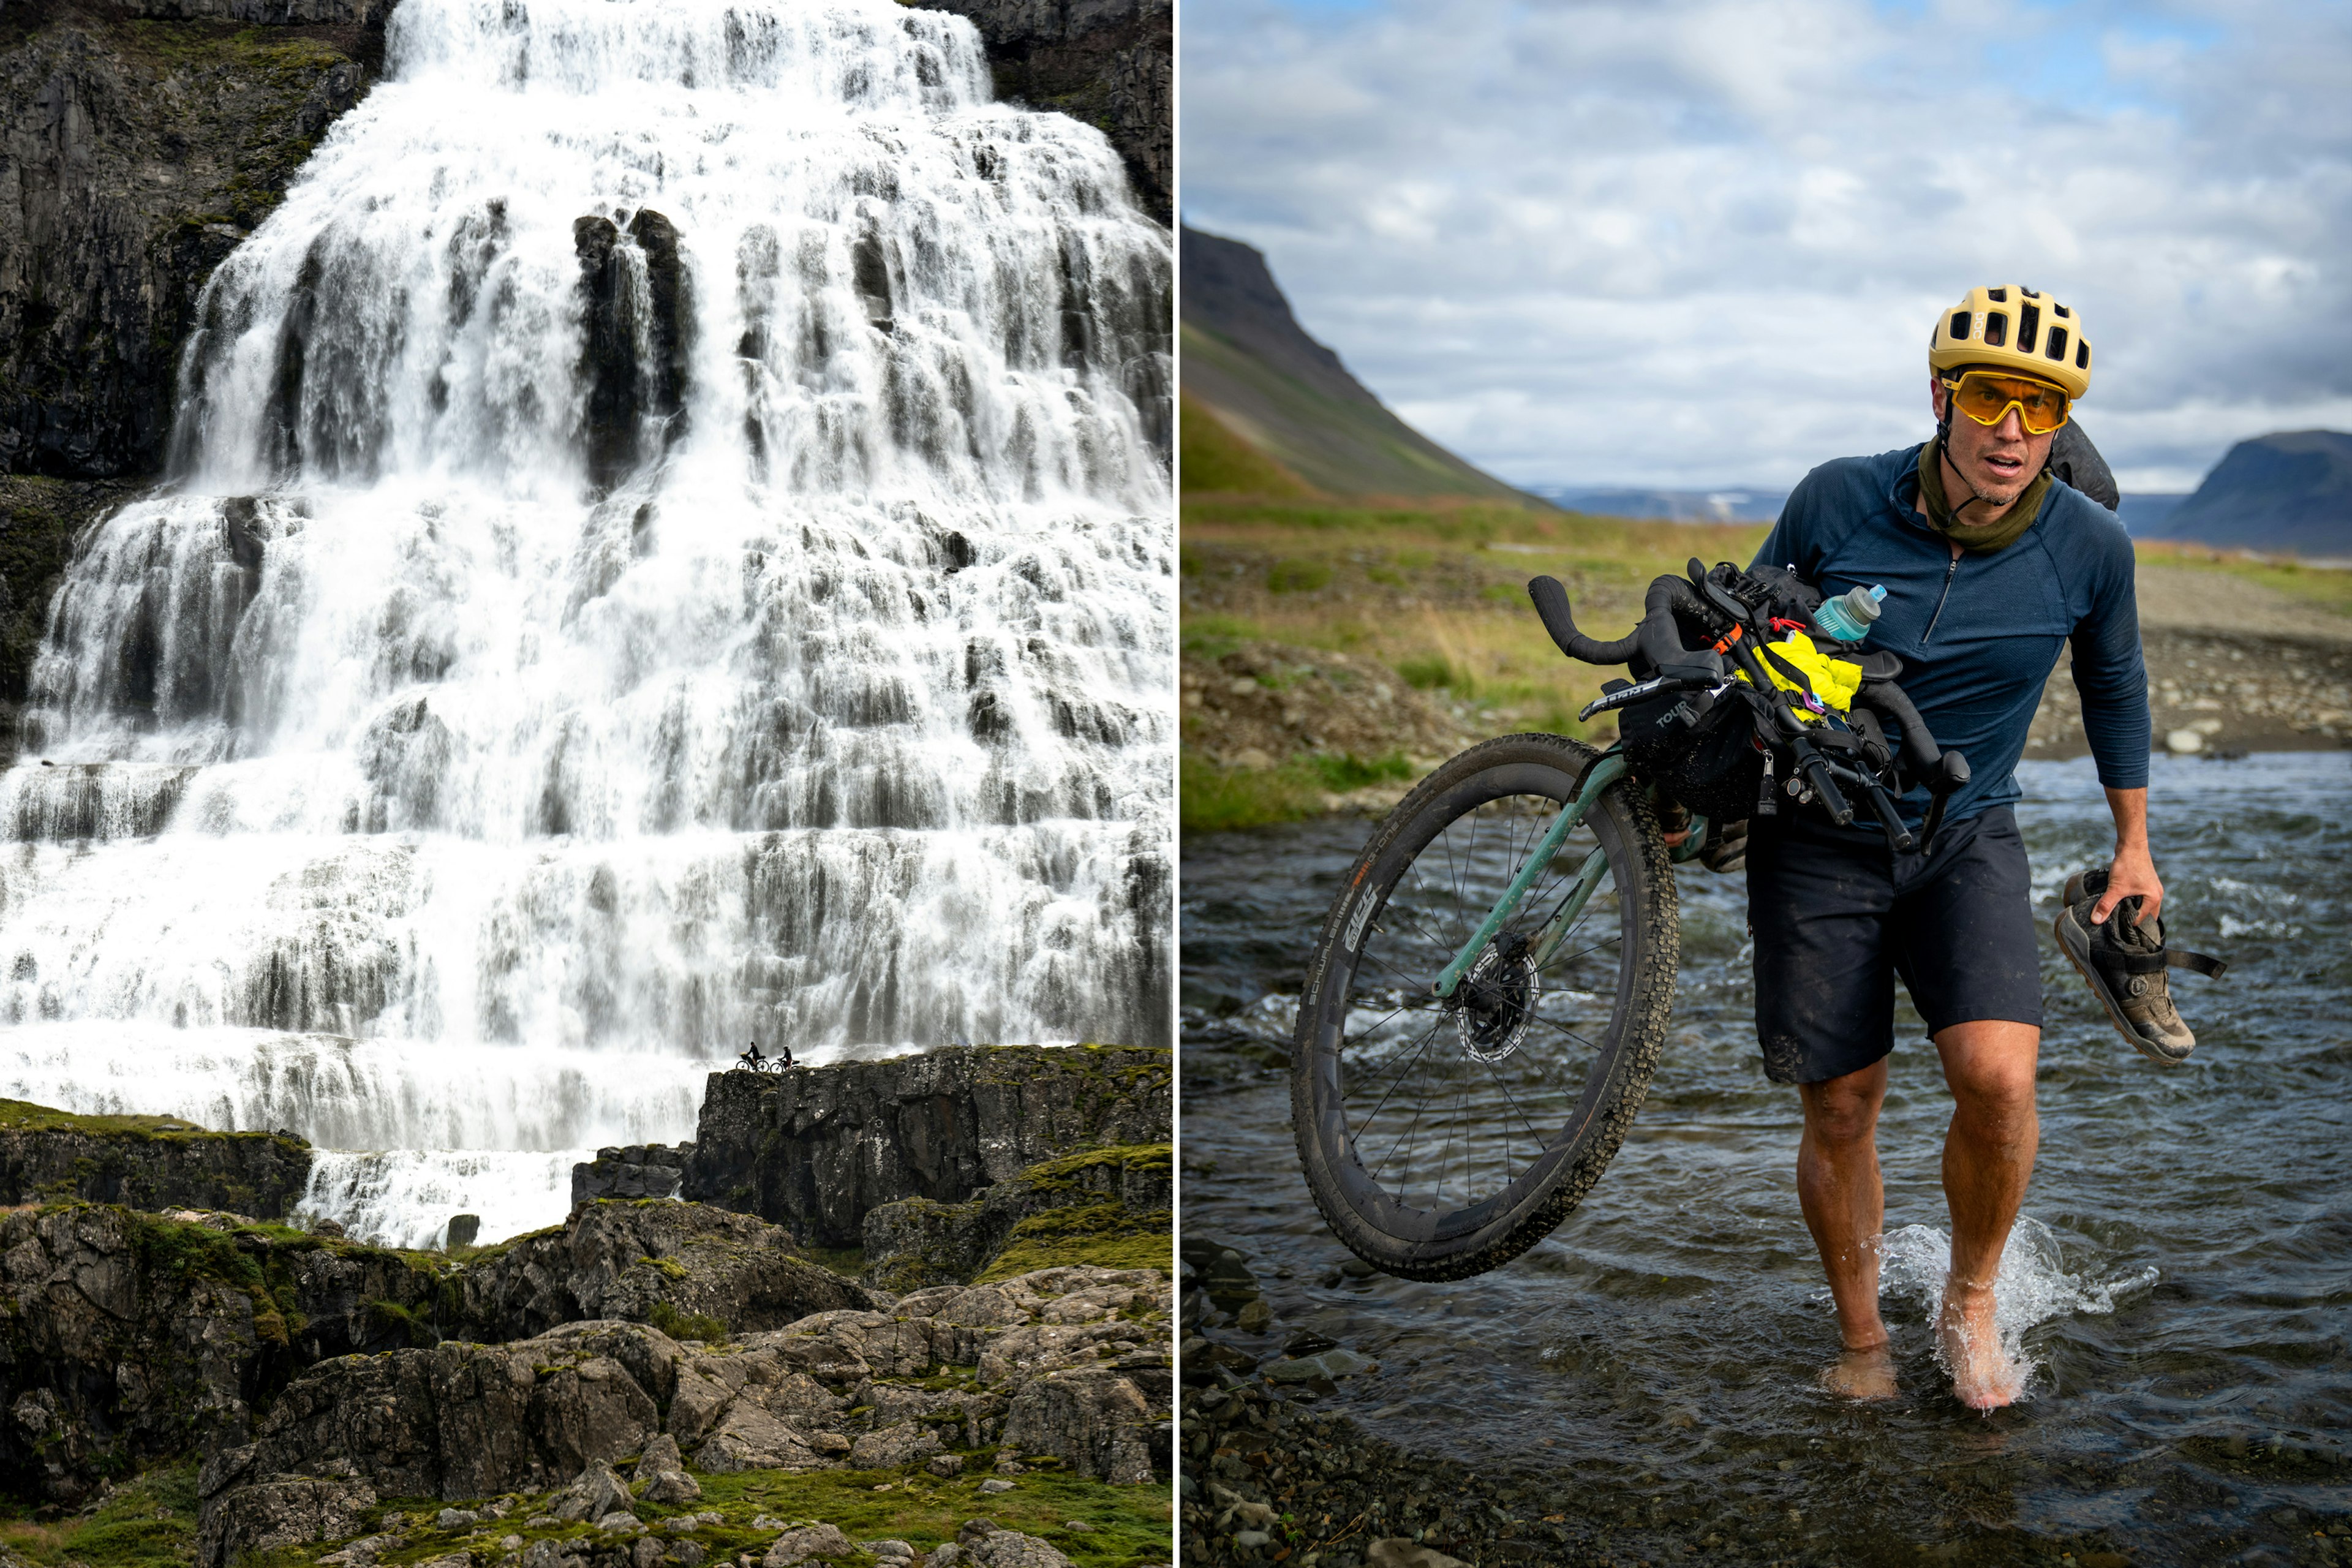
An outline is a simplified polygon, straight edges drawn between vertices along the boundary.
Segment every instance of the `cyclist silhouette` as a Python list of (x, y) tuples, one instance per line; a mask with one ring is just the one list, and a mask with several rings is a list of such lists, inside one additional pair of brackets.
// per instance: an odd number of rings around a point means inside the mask
[(790, 1046), (780, 1047), (781, 1055), (775, 1056), (763, 1056), (756, 1040), (752, 1040), (747, 1051), (739, 1054), (738, 1061), (740, 1068), (756, 1073), (790, 1071), (793, 1065)]

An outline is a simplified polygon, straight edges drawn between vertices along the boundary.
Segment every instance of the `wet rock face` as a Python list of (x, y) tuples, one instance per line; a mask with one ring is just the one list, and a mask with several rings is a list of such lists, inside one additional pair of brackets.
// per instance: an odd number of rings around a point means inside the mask
[(1172, 220), (1172, 0), (927, 0), (927, 7), (960, 14), (974, 24), (985, 41), (998, 98), (1067, 113), (1103, 130), (1126, 163), (1138, 205), (1165, 225)]
[(217, 1452), (205, 1467), (199, 1568), (226, 1568), (239, 1553), (275, 1544), (356, 1534), (359, 1521), (328, 1515), (361, 1492), (448, 1501), (563, 1489), (544, 1506), (557, 1519), (607, 1519), (632, 1511), (631, 1492), (609, 1467), (634, 1453), (642, 1494), (696, 1487), (685, 1467), (710, 1472), (922, 1464), (984, 1445), (1059, 1459), (1062, 1471), (1121, 1483), (1167, 1479), (1171, 1455), (1170, 1281), (1159, 1271), (1074, 1268), (1041, 1270), (994, 1285), (923, 1291), (885, 1310), (822, 1310), (775, 1331), (696, 1348), (645, 1325), (590, 1321), (505, 1346), (455, 1342), (320, 1363), (294, 1380), (245, 1444)]
[(866, 1213), (882, 1205), (915, 1197), (955, 1205), (1044, 1161), (1097, 1145), (1169, 1142), (1172, 1120), (1171, 1053), (1164, 1049), (1119, 1047), (948, 1048), (881, 1061), (852, 1062), (774, 1075), (731, 1072), (711, 1074), (682, 1189), (688, 1198), (753, 1214), (787, 1227), (805, 1245), (861, 1246)]
[(277, 203), (287, 182), (329, 125), (359, 100), (377, 68), (388, 0), (142, 0), (106, 12), (40, 0), (9, 7), (7, 42), (0, 47), (0, 155), (11, 177), (0, 186), (0, 471), (87, 479), (152, 475), (163, 465), (180, 350), (194, 323), (198, 295), (214, 268)]
[(0, 1205), (78, 1199), (152, 1211), (189, 1208), (226, 1210), (273, 1220), (285, 1217), (307, 1188), (313, 1152), (306, 1141), (287, 1134), (215, 1132), (164, 1118), (79, 1118), (16, 1101), (0, 1100)]
[[(120, 481), (73, 481), (0, 474), (0, 764), (15, 760), (17, 710), (26, 696), (30, 670), (46, 628), (47, 609), (70, 555), (76, 536), (88, 524), (131, 500), (138, 486)], [(5, 387), (5, 369), (0, 365), (0, 387)]]
[(587, 390), (584, 431), (591, 480), (600, 486), (612, 486), (684, 433), (681, 411), (685, 398), (691, 325), (688, 281), (677, 226), (656, 210), (638, 210), (625, 231), (609, 218), (592, 215), (574, 220), (574, 238), (584, 322), (580, 372)]
[(877, 1304), (866, 1289), (793, 1254), (789, 1235), (750, 1216), (699, 1205), (606, 1201), (588, 1204), (561, 1229), (524, 1237), (466, 1267), (457, 1278), (458, 1310), (446, 1332), (495, 1342), (543, 1334), (564, 1323), (591, 1318), (650, 1321), (712, 1319), (722, 1331), (740, 1333), (772, 1330), (821, 1310), (866, 1310)]

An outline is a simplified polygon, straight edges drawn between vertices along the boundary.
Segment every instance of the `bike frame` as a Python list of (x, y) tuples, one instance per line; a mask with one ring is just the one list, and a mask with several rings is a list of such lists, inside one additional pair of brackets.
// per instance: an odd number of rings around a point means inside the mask
[[(1432, 984), (1436, 995), (1450, 998), (1476, 958), (1513, 913), (1570, 831), (1582, 820), (1603, 790), (1627, 773), (1627, 764), (1622, 754), (1609, 752), (1600, 757), (1587, 772), (1576, 799), (1565, 805), (1475, 931)], [(1547, 925), (1543, 941), (1553, 947), (1598, 884), (1599, 876), (1589, 857), (1569, 898), (1575, 910), (1567, 907)]]
[[(1508, 921), (1568, 835), (1581, 822), (1604, 790), (1628, 773), (1628, 764), (1622, 755), (1613, 751), (1602, 754), (1587, 772), (1576, 798), (1564, 805), (1479, 926), (1432, 984), (1433, 994), (1449, 999), (1485, 948)], [(1576, 879), (1534, 943), (1532, 961), (1538, 969), (1555, 955), (1607, 871), (1606, 852), (1598, 847), (1584, 858)], [(1674, 861), (1686, 861), (1697, 854), (1708, 826), (1706, 817), (1694, 815), (1682, 844), (1671, 851)]]

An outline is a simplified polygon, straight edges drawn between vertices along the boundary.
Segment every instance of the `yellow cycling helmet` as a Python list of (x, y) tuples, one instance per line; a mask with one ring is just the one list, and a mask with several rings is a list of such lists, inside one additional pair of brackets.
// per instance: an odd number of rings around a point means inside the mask
[(2035, 376), (2058, 385), (2071, 400), (2084, 397), (2091, 381), (2092, 350), (2073, 310), (2051, 298), (2016, 285), (1975, 288), (1956, 306), (1941, 314), (1931, 336), (1930, 366), (1938, 374), (1969, 365), (1982, 365)]

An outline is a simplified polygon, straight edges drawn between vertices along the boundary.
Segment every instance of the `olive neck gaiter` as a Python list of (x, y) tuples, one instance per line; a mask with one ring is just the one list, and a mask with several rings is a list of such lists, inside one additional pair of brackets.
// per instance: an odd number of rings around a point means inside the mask
[(1971, 551), (1989, 553), (2004, 548), (2023, 535), (2036, 521), (2053, 482), (2047, 468), (2036, 476), (2004, 516), (1990, 524), (1974, 525), (1956, 521), (1941, 478), (1940, 438), (1932, 438), (1922, 447), (1917, 468), (1921, 499), (1932, 525), (1944, 536)]

